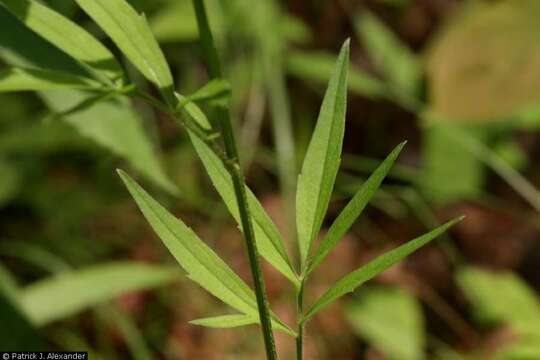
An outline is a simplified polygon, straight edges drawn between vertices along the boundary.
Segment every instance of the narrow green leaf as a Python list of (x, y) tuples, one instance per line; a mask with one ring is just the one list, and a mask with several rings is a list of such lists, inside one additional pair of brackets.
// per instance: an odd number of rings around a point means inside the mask
[(298, 180), (296, 201), (297, 211), (296, 219), (298, 232), (298, 237), (302, 268), (303, 268), (312, 244), (320, 229), (328, 206), (339, 166), (343, 140), (346, 109), (347, 82), (349, 59), (349, 39), (344, 44), (340, 52), (323, 101), (317, 123), (304, 160), (302, 170)]
[(190, 324), (214, 328), (228, 328), (239, 327), (248, 325), (257, 324), (258, 320), (255, 316), (242, 314), (235, 314), (231, 315), (227, 315), (205, 318), (198, 319), (190, 321)]
[(320, 310), (348, 292), (352, 292), (356, 288), (390, 267), (440, 235), (457, 223), (463, 219), (463, 216), (450, 221), (427, 233), (400, 246), (380, 256), (363, 266), (342, 278), (319, 299), (310, 309), (306, 314), (303, 321), (307, 320)]
[[(213, 328), (230, 328), (239, 327), (256, 324), (259, 324), (259, 320), (257, 316), (248, 315), (242, 314), (233, 314), (231, 315), (225, 315), (213, 317), (203, 318), (190, 321), (190, 324)], [(280, 324), (273, 324), (275, 329), (283, 332), (291, 336), (296, 336), (296, 333), (288, 328), (283, 326)]]
[(173, 79), (165, 58), (157, 42), (151, 32), (145, 16), (139, 14), (124, 0), (76, 0), (79, 5), (107, 34), (140, 72), (160, 89), (170, 105), (176, 104), (173, 90)]
[(346, 318), (357, 335), (367, 340), (386, 355), (389, 359), (412, 360), (421, 360), (425, 358), (424, 351), (426, 340), (422, 310), (420, 303), (416, 298), (407, 292), (397, 288), (376, 287), (361, 291), (357, 299), (348, 304), (345, 311)]
[[(332, 71), (337, 59), (335, 54), (324, 52), (308, 52), (296, 50), (290, 51), (287, 55), (286, 64), (288, 73), (294, 76), (314, 82), (319, 83), (327, 83), (329, 79), (329, 75)], [(353, 92), (371, 99), (375, 99), (383, 97), (388, 97), (388, 88), (383, 82), (372, 75), (360, 69), (352, 67), (349, 71), (348, 89)]]
[(118, 262), (114, 263), (95, 265), (78, 271), (62, 273), (58, 275), (38, 281), (22, 289), (19, 293), (19, 302), (24, 311), (34, 324), (42, 326), (54, 321), (70, 316), (87, 308), (108, 300), (127, 292), (146, 289), (167, 284), (178, 278), (179, 273), (175, 270), (168, 267), (154, 266), (140, 263)]
[(178, 106), (182, 107), (186, 106), (189, 102), (210, 102), (211, 104), (222, 105), (226, 105), (230, 97), (231, 92), (231, 88), (230, 84), (227, 80), (221, 79), (212, 79), (202, 87), (192, 94), (183, 98), (180, 102)]
[[(188, 227), (180, 220), (171, 214), (157, 202), (132, 179), (119, 169), (119, 174), (144, 215), (154, 230), (191, 279), (223, 302), (247, 315), (258, 317), (257, 305), (254, 293), (218, 255), (209, 247)], [(286, 326), (272, 313), (272, 323), (276, 327), (281, 325)]]
[(80, 77), (72, 74), (48, 70), (16, 68), (10, 68), (0, 72), (0, 92), (33, 91), (61, 88), (82, 89), (86, 90), (99, 89), (101, 84), (88, 78)]
[[(279, 271), (296, 285), (299, 286), (299, 281), (289, 259), (283, 244), (282, 238), (274, 224), (252, 192), (246, 188), (250, 211), (253, 218), (253, 223), (256, 241), (260, 254)], [(240, 218), (235, 194), (231, 177), (221, 160), (214, 154), (208, 146), (194, 135), (190, 134), (191, 140), (214, 186), (222, 198), (235, 220), (240, 224)]]
[(408, 47), (404, 44), (377, 18), (369, 12), (363, 11), (362, 14), (354, 17), (353, 21), (357, 34), (363, 41), (370, 55), (377, 66), (385, 77), (399, 93), (402, 97), (417, 98), (422, 72), (422, 67), (416, 56), (412, 53)]
[(407, 142), (403, 142), (395, 148), (381, 164), (365, 182), (336, 219), (323, 239), (308, 267), (306, 274), (310, 274), (324, 259), (334, 248), (356, 220), (374, 195), (391, 168), (396, 159)]
[[(166, 175), (161, 164), (157, 153), (153, 145), (143, 129), (140, 119), (126, 98), (118, 96), (112, 99), (95, 103), (90, 107), (76, 111), (61, 118), (77, 129), (83, 136), (88, 137), (117, 155), (129, 161), (131, 165), (147, 178), (163, 189), (173, 194), (178, 192), (177, 188)], [(86, 93), (74, 91), (56, 90), (40, 93), (42, 97), (50, 108), (57, 114), (61, 114), (73, 109), (84, 102), (91, 100)]]
[(0, 0), (5, 7), (31, 29), (57, 47), (74, 58), (102, 72), (112, 79), (118, 77), (122, 72), (121, 68), (110, 51), (85, 30), (70, 20), (58, 13), (34, 0)]

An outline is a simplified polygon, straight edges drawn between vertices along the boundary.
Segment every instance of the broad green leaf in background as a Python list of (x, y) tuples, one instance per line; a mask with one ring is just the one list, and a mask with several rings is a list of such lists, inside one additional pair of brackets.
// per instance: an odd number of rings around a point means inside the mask
[[(93, 68), (101, 71), (106, 74), (109, 78), (113, 79), (119, 76), (122, 72), (121, 68), (110, 51), (85, 30), (80, 27), (76, 24), (58, 13), (34, 0), (0, 0), (0, 4), (2, 4), (28, 27), (57, 47), (74, 58), (89, 65)], [(27, 46), (30, 44), (22, 44)]]
[(533, 334), (540, 337), (540, 304), (538, 297), (530, 287), (514, 273), (508, 272), (493, 272), (472, 267), (466, 267), (457, 272), (457, 282), (473, 306), (474, 312), (478, 320), (488, 324), (506, 323), (520, 334)]
[(66, 272), (36, 282), (20, 290), (18, 297), (20, 305), (31, 321), (35, 324), (41, 326), (74, 314), (102, 302), (110, 300), (117, 296), (130, 291), (142, 290), (170, 283), (179, 278), (179, 272), (169, 267), (156, 266), (139, 263), (118, 262), (114, 263), (94, 265), (78, 271)]
[(302, 267), (303, 268), (314, 240), (318, 234), (328, 206), (339, 166), (344, 134), (347, 93), (347, 80), (349, 61), (349, 40), (347, 40), (342, 47), (324, 97), (315, 129), (303, 162), (302, 170), (298, 180), (296, 200), (296, 219), (299, 245)]
[(364, 338), (391, 359), (400, 360), (420, 360), (424, 358), (425, 336), (423, 315), (421, 307), (416, 298), (403, 290), (390, 288), (376, 287), (361, 291), (358, 298), (348, 304), (345, 311), (346, 318), (357, 335)]
[(540, 2), (533, 0), (504, 0), (494, 2), (478, 1), (456, 13), (433, 41), (427, 60), (427, 69), (430, 109), (453, 121), (472, 121), (483, 122), (498, 119), (505, 119), (530, 105), (540, 101), (540, 44), (537, 40), (540, 34), (540, 24), (538, 20), (540, 13)]
[[(287, 53), (286, 59), (286, 63), (288, 73), (294, 76), (318, 83), (327, 83), (329, 79), (329, 75), (335, 65), (337, 57), (333, 54), (325, 52), (309, 52), (297, 50), (292, 50)], [(368, 73), (360, 69), (352, 67), (349, 71), (348, 89), (352, 92), (368, 98), (376, 99), (388, 96), (388, 90), (385, 84), (380, 80)]]
[(313, 260), (308, 263), (309, 265), (306, 273), (309, 274), (315, 269), (334, 248), (356, 220), (374, 195), (382, 182), (390, 170), (392, 166), (405, 144), (405, 142), (397, 146), (364, 183), (351, 200), (342, 211), (331, 226), (327, 233), (323, 238), (313, 257)]
[[(253, 291), (244, 283), (228, 265), (189, 228), (183, 222), (172, 215), (158, 203), (124, 172), (118, 171), (121, 177), (145, 217), (154, 230), (191, 279), (226, 304), (243, 313), (255, 317), (258, 321), (257, 305)], [(272, 314), (272, 321), (276, 328), (284, 325)]]
[(463, 147), (454, 137), (462, 136), (461, 132), (466, 131), (468, 136), (475, 136), (479, 141), (483, 141), (483, 133), (470, 128), (465, 129), (456, 124), (434, 121), (423, 130), (423, 146), (422, 150), (423, 164), (421, 171), (421, 176), (418, 176), (418, 183), (428, 197), (434, 202), (442, 205), (463, 199), (473, 199), (481, 195), (483, 186), (485, 169), (484, 164), (467, 149)]
[(403, 259), (421, 247), (425, 245), (443, 233), (455, 224), (463, 219), (463, 216), (452, 220), (421, 236), (410, 241), (394, 249), (379, 256), (365, 265), (347, 275), (338, 281), (325, 293), (321, 296), (313, 306), (309, 309), (304, 317), (305, 322), (317, 312), (340, 297), (353, 290), (364, 283)]
[[(90, 107), (64, 117), (65, 121), (73, 126), (83, 135), (90, 138), (114, 153), (126, 159), (140, 172), (153, 182), (169, 192), (174, 193), (178, 191), (165, 174), (160, 163), (158, 156), (143, 128), (139, 118), (126, 98), (117, 97), (106, 101), (97, 103)], [(57, 90), (40, 93), (49, 107), (56, 113), (60, 113), (75, 106), (88, 98), (85, 93), (72, 91)]]
[(250, 315), (240, 314), (235, 314), (233, 315), (227, 315), (205, 318), (198, 319), (190, 321), (191, 324), (208, 327), (215, 328), (228, 328), (237, 327), (254, 324), (258, 324), (258, 319)]
[[(298, 285), (299, 281), (289, 259), (283, 244), (282, 238), (274, 224), (257, 199), (249, 189), (247, 189), (247, 194), (250, 211), (253, 218), (253, 223), (256, 241), (260, 254), (268, 261), (279, 271), (296, 285)], [(236, 221), (240, 224), (240, 218), (236, 199), (231, 177), (229, 173), (221, 161), (211, 150), (207, 145), (195, 136), (190, 134), (193, 145), (207, 172), (214, 186), (220, 195)]]
[(46, 90), (60, 88), (66, 88), (86, 90), (98, 90), (103, 86), (98, 82), (84, 77), (80, 77), (73, 74), (49, 70), (32, 69), (24, 68), (10, 68), (0, 72), (0, 92), (33, 91)]
[(375, 64), (385, 78), (396, 92), (398, 97), (414, 99), (418, 97), (420, 83), (422, 75), (422, 68), (420, 63), (416, 56), (412, 53), (408, 47), (397, 38), (386, 25), (369, 12), (365, 11), (353, 18), (354, 27)]
[(124, 0), (76, 0), (80, 7), (101, 27), (140, 72), (160, 89), (169, 105), (175, 104), (175, 100), (172, 75), (165, 58), (159, 46), (150, 29), (145, 16), (139, 14)]

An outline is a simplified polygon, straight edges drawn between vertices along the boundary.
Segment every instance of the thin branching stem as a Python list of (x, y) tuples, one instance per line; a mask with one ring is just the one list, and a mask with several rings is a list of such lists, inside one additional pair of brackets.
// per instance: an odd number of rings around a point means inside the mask
[[(272, 360), (277, 359), (269, 309), (263, 275), (260, 264), (259, 256), (255, 240), (254, 231), (247, 200), (244, 176), (241, 168), (229, 111), (224, 108), (217, 108), (216, 113), (216, 118), (221, 128), (226, 155), (228, 160), (226, 164), (232, 178), (234, 189), (238, 204), (239, 212), (255, 288), (255, 292), (264, 340), (267, 358)], [(219, 60), (207, 18), (203, 0), (193, 0), (199, 32), (200, 41), (211, 80), (221, 78), (222, 74)]]

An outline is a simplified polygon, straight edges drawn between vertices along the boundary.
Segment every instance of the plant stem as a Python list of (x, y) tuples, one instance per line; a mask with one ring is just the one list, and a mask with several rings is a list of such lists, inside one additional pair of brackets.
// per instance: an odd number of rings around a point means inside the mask
[(303, 306), (304, 288), (304, 284), (305, 278), (302, 279), (300, 286), (297, 293), (297, 329), (296, 346), (296, 356), (297, 360), (303, 360), (303, 332), (304, 328), (303, 315)]
[[(245, 182), (241, 168), (229, 111), (223, 108), (218, 108), (215, 113), (222, 132), (226, 155), (228, 159), (226, 165), (232, 178), (235, 194), (237, 199), (240, 216), (254, 284), (256, 297), (267, 358), (273, 360), (277, 358), (265, 286), (255, 239), (253, 227), (246, 195)], [(207, 18), (203, 0), (193, 0), (199, 32), (200, 40), (208, 70), (210, 79), (222, 78), (221, 68)]]

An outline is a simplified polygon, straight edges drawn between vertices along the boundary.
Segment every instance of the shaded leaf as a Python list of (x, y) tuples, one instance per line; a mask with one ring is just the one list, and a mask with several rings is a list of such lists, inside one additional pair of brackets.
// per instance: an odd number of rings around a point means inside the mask
[[(143, 128), (139, 118), (132, 108), (128, 100), (122, 97), (116, 97), (112, 99), (93, 104), (93, 106), (70, 114), (62, 119), (74, 127), (83, 135), (90, 138), (114, 153), (126, 159), (140, 172), (153, 182), (169, 192), (174, 193), (178, 191), (165, 174), (161, 165), (157, 154)], [(55, 113), (61, 113), (74, 107), (90, 98), (85, 93), (70, 91), (56, 91), (45, 92), (41, 94), (45, 101)]]
[[(254, 231), (258, 249), (261, 255), (279, 271), (296, 285), (299, 285), (299, 281), (291, 264), (283, 244), (282, 238), (274, 224), (252, 192), (247, 188), (247, 198), (253, 222)], [(240, 218), (232, 180), (229, 173), (221, 161), (211, 150), (205, 143), (192, 134), (190, 134), (191, 140), (214, 186), (238, 224), (240, 224)]]
[(459, 217), (448, 222), (425, 234), (379, 256), (365, 265), (345, 276), (338, 281), (324, 294), (319, 299), (309, 310), (304, 317), (304, 322), (320, 310), (345, 294), (351, 292), (356, 288), (390, 267), (434, 239), (439, 236), (455, 224), (463, 219), (463, 217)]
[(540, 3), (534, 0), (507, 0), (494, 2), (485, 2), (477, 1), (455, 13), (434, 40), (427, 59), (427, 71), (430, 96), (430, 109), (444, 116), (443, 120), (466, 122), (472, 121), (481, 122), (499, 119), (503, 120), (540, 100), (540, 45), (537, 40), (540, 33), (540, 24), (537, 19), (540, 14)]
[[(180, 220), (175, 217), (158, 203), (125, 173), (119, 170), (119, 174), (144, 215), (154, 230), (191, 279), (223, 302), (245, 314), (258, 318), (258, 310), (254, 293), (214, 251), (209, 247), (188, 227)], [(272, 313), (272, 321), (276, 327), (282, 323)]]
[(312, 244), (320, 229), (328, 206), (339, 166), (343, 140), (346, 108), (347, 79), (349, 59), (349, 41), (347, 40), (342, 47), (324, 97), (315, 129), (304, 160), (301, 173), (298, 179), (296, 202), (296, 219), (299, 245), (302, 267), (303, 268)]
[(335, 247), (353, 224), (374, 195), (382, 182), (390, 170), (394, 162), (405, 144), (405, 141), (395, 148), (373, 173), (364, 183), (351, 200), (342, 211), (331, 226), (329, 230), (322, 240), (313, 258), (309, 263), (308, 269), (305, 273), (310, 274), (324, 259)]
[(145, 16), (139, 14), (124, 0), (76, 0), (80, 7), (102, 28), (133, 64), (146, 78), (159, 87), (166, 99), (170, 105), (175, 104), (175, 98), (173, 92), (173, 81), (171, 73), (165, 58), (147, 23)]
[[(286, 59), (287, 72), (294, 76), (318, 83), (327, 83), (332, 70), (335, 65), (337, 58), (334, 54), (323, 52), (308, 52), (297, 50), (288, 52)], [(383, 82), (368, 73), (353, 67), (349, 71), (348, 89), (353, 92), (366, 97), (375, 99), (376, 98), (386, 97), (388, 90)]]
[(73, 315), (87, 308), (102, 302), (110, 300), (126, 292), (151, 288), (169, 283), (178, 278), (179, 273), (170, 268), (155, 266), (140, 263), (119, 262), (95, 265), (78, 271), (66, 272), (36, 282), (22, 289), (19, 294), (19, 303), (24, 311), (34, 324), (42, 326), (54, 321)]
[(97, 82), (83, 77), (79, 77), (75, 75), (56, 71), (35, 69), (15, 68), (10, 68), (0, 72), (0, 92), (31, 91), (46, 90), (60, 88), (83, 89), (89, 90), (94, 89), (98, 89), (102, 86)]
[(362, 40), (367, 50), (375, 64), (392, 86), (398, 93), (402, 97), (413, 98), (417, 98), (422, 72), (422, 68), (416, 56), (409, 50), (407, 46), (403, 43), (377, 18), (367, 11), (363, 11), (362, 14), (355, 16), (353, 21), (357, 34)]
[(458, 272), (457, 281), (463, 291), (474, 307), (476, 318), (488, 324), (507, 323), (519, 332), (528, 334), (532, 333), (540, 336), (540, 303), (534, 291), (521, 279), (516, 274), (509, 272), (492, 272), (472, 267), (465, 267)]
[(420, 360), (424, 358), (425, 337), (423, 316), (421, 307), (415, 297), (400, 289), (395, 289), (378, 287), (362, 291), (358, 299), (348, 304), (345, 312), (346, 318), (356, 333), (367, 340), (391, 359), (402, 360)]
[(121, 68), (110, 51), (85, 30), (70, 20), (58, 13), (34, 0), (1, 0), (0, 2), (27, 26), (41, 36), (60, 49), (74, 58), (89, 65), (94, 68), (103, 72), (110, 78), (118, 77), (122, 72)]

